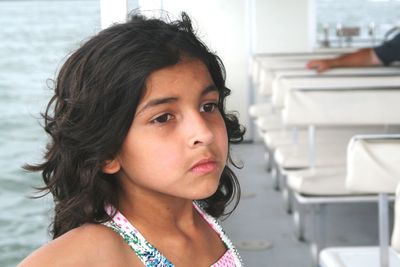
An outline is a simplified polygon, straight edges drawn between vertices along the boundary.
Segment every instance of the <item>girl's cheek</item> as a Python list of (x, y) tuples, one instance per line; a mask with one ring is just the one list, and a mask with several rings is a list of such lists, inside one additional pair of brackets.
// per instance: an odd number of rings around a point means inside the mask
[(222, 121), (219, 132), (221, 142), (221, 146), (223, 151), (227, 158), (229, 144), (228, 135), (226, 127), (224, 122)]

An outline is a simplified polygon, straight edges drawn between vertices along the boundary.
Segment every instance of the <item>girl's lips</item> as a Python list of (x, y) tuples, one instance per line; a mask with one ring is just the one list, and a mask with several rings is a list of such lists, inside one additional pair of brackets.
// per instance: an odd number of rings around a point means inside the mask
[(203, 173), (201, 174), (208, 173), (213, 171), (217, 168), (217, 164), (215, 160), (205, 159), (207, 160), (202, 160), (195, 164), (190, 170), (193, 172), (198, 173)]

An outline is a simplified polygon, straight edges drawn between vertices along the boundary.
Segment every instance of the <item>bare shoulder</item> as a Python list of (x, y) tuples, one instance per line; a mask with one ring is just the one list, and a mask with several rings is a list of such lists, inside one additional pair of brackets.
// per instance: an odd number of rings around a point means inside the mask
[(123, 266), (127, 264), (126, 260), (131, 261), (134, 254), (124, 242), (120, 236), (109, 228), (102, 225), (90, 224), (86, 224), (68, 232), (45, 245), (34, 252), (18, 265), (18, 267), (55, 266)]

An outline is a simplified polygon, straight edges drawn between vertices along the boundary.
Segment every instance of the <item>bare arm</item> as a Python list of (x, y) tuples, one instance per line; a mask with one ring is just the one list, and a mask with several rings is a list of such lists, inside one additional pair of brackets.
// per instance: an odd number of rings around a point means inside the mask
[(99, 225), (88, 224), (77, 228), (73, 229), (42, 247), (33, 253), (20, 263), (17, 267), (66, 267), (95, 266), (99, 267), (108, 266), (127, 266), (128, 261), (130, 266), (143, 266), (139, 259), (136, 255), (117, 233), (106, 227)]
[(361, 67), (382, 65), (382, 63), (379, 59), (375, 53), (373, 48), (364, 48), (366, 49), (361, 49), (353, 53), (345, 54), (335, 58), (330, 59), (312, 60), (307, 63), (307, 68), (311, 69), (315, 69), (319, 72), (322, 72), (328, 69), (339, 67)]

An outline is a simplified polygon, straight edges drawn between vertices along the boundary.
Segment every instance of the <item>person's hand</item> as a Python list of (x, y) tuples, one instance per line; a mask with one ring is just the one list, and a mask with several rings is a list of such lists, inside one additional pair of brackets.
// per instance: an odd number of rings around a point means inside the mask
[(326, 71), (327, 69), (331, 68), (330, 61), (325, 59), (326, 60), (322, 59), (323, 60), (312, 60), (308, 62), (307, 61), (306, 67), (309, 69), (314, 69), (319, 73)]

